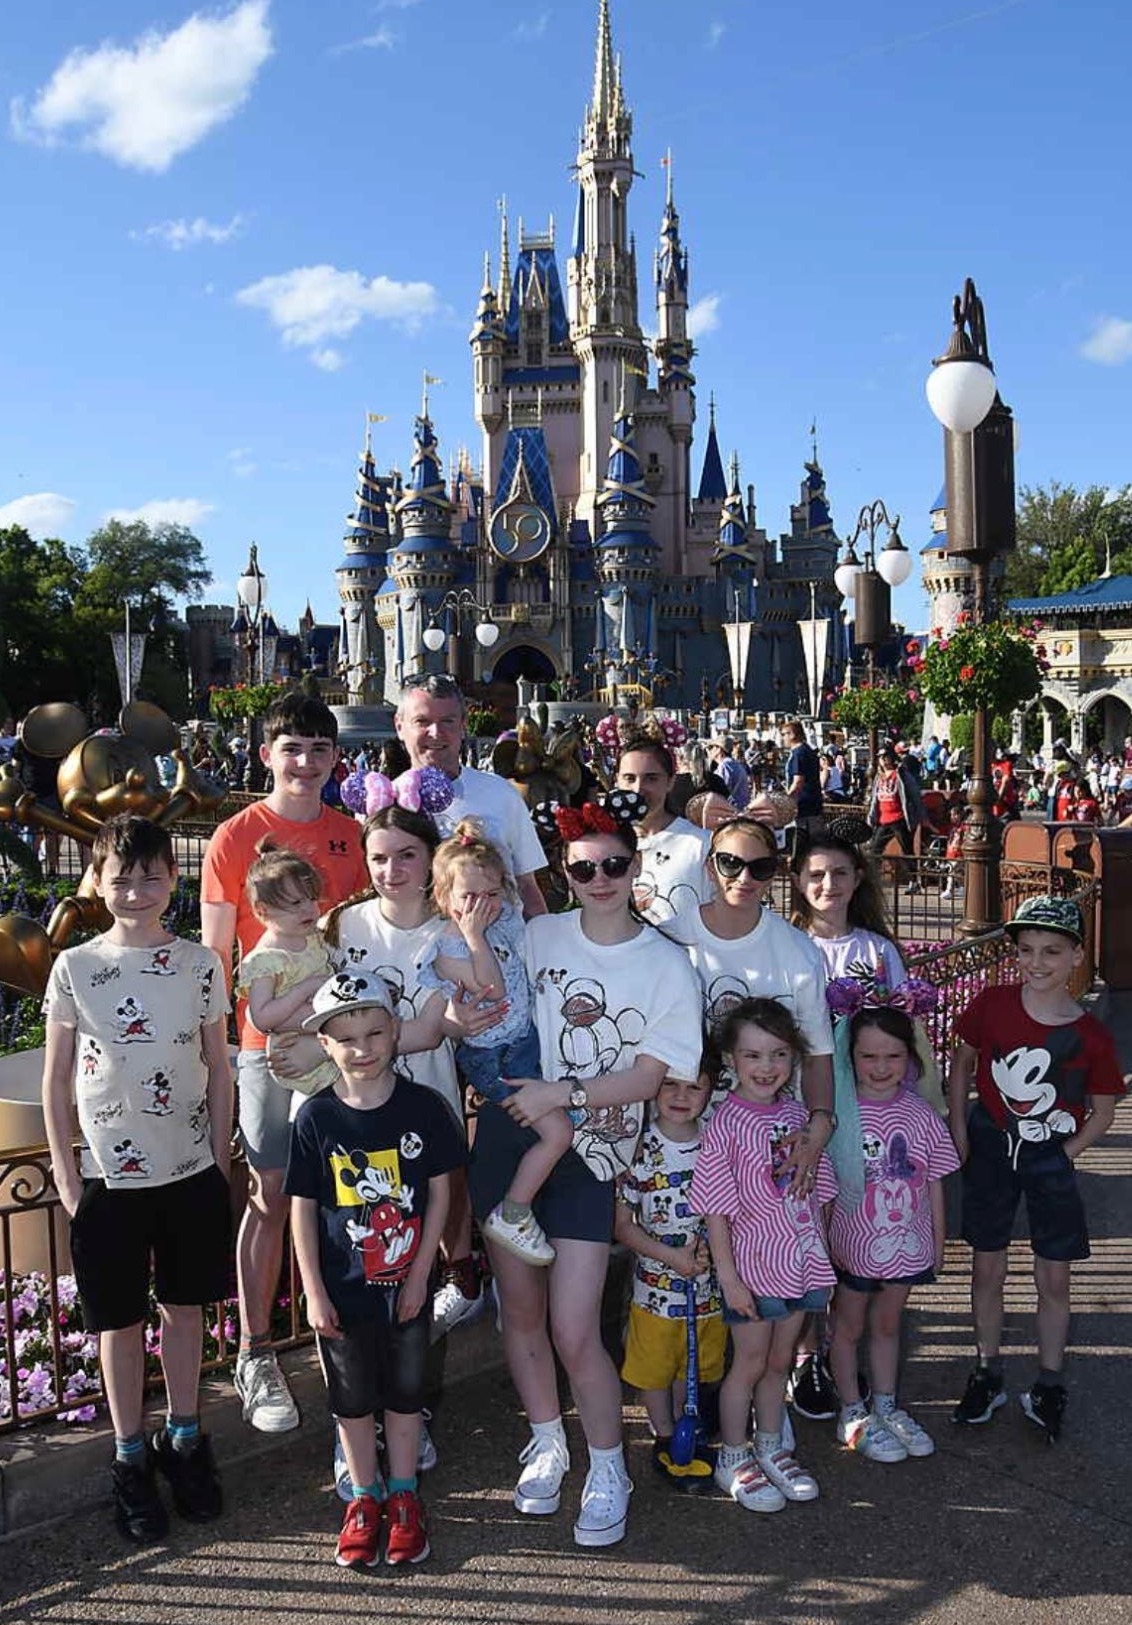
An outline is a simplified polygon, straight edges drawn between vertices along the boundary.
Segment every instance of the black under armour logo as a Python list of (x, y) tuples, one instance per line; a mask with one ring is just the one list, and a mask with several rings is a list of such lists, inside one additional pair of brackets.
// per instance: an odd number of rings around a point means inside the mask
[(346, 855), (348, 851), (348, 844), (344, 841), (337, 841), (332, 839), (328, 843), (329, 853), (332, 855)]

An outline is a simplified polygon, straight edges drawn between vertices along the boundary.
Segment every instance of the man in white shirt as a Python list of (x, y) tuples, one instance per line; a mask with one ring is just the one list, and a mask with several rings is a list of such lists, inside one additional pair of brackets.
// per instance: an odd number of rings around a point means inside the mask
[[(526, 919), (548, 912), (535, 872), (546, 865), (542, 848), (522, 797), (507, 780), (461, 764), (461, 749), (466, 733), (466, 705), (455, 679), (444, 674), (420, 675), (405, 683), (395, 716), (395, 730), (407, 749), (412, 768), (437, 767), (453, 782), (453, 802), (433, 820), (443, 836), (451, 833), (463, 817), (477, 818), (489, 839), (501, 850), (512, 870)], [(453, 1177), (451, 1208), (443, 1239), (445, 1278), (433, 1301), (434, 1333), (443, 1334), (480, 1313), (485, 1302), (485, 1286), (471, 1253), (471, 1211), (463, 1174)]]

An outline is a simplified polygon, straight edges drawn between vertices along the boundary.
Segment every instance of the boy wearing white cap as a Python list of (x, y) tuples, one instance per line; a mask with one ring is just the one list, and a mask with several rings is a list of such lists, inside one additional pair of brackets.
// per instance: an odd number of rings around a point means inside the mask
[[(360, 1568), (379, 1564), (382, 1522), (387, 1523), (386, 1563), (420, 1563), (431, 1551), (416, 1476), (431, 1309), (430, 1281), (449, 1204), (449, 1175), (466, 1160), (460, 1136), (444, 1103), (435, 1093), (398, 1076), (394, 1068), (400, 1029), (387, 985), (380, 977), (342, 972), (316, 991), (304, 1029), (315, 1033), (342, 1076), (334, 1086), (306, 1101), (294, 1121), (285, 1187), (292, 1200), (292, 1228), (311, 1326), (315, 1331), (331, 1409), (337, 1420), (354, 1487), (335, 1552), (338, 1565)], [(390, 1478), (383, 1483), (376, 1458), (374, 1416), (383, 1404)]]

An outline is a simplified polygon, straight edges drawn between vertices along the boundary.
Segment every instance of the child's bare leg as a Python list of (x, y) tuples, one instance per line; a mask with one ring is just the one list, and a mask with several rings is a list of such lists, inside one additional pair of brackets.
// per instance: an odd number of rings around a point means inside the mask
[(507, 1201), (529, 1206), (561, 1158), (570, 1147), (573, 1137), (573, 1127), (564, 1110), (554, 1110), (537, 1121), (533, 1126), (539, 1142), (527, 1150), (521, 1159), (507, 1194)]
[(375, 1418), (372, 1414), (358, 1418), (338, 1418), (338, 1428), (344, 1453), (354, 1487), (362, 1489), (374, 1486), (378, 1478), (376, 1447)]
[(841, 1285), (836, 1290), (834, 1301), (833, 1330), (830, 1348), (830, 1364), (837, 1392), (843, 1406), (852, 1405), (858, 1398), (858, 1347), (865, 1328), (869, 1305), (869, 1295)]
[[(675, 1403), (675, 1394), (671, 1388), (652, 1390), (641, 1390), (641, 1397), (654, 1433), (657, 1438), (668, 1440), (671, 1436), (674, 1428)], [(683, 1387), (681, 1383), (680, 1388), (682, 1399)]]
[(999, 1357), (1001, 1350), (1001, 1338), (1004, 1310), (1003, 1299), (1007, 1268), (1007, 1253), (1005, 1249), (996, 1252), (973, 1251), (971, 1299), (977, 1349), (980, 1360), (984, 1362)]
[(191, 1417), (197, 1414), (199, 1403), (199, 1385), (203, 1332), (203, 1313), (198, 1306), (161, 1304), (159, 1308), (161, 1320), (161, 1361), (166, 1387), (169, 1412), (172, 1416)]
[(384, 1418), (387, 1456), (390, 1481), (415, 1481), (421, 1433), (421, 1412), (405, 1413), (385, 1409)]
[(723, 1444), (733, 1448), (745, 1445), (749, 1437), (749, 1420), (753, 1392), (765, 1372), (772, 1333), (771, 1323), (762, 1321), (735, 1322), (730, 1326), (733, 1342), (733, 1360), (720, 1391), (720, 1427)]
[(1069, 1327), (1070, 1311), (1070, 1283), (1071, 1267), (1068, 1262), (1049, 1260), (1035, 1255), (1034, 1274), (1037, 1291), (1037, 1335), (1040, 1366), (1045, 1370), (1060, 1371), (1063, 1367)]
[(99, 1333), (99, 1352), (105, 1390), (115, 1434), (120, 1439), (132, 1439), (143, 1431), (144, 1345), (141, 1322), (132, 1326)]
[(801, 1328), (803, 1314), (797, 1313), (771, 1323), (771, 1332), (764, 1371), (754, 1390), (754, 1400), (757, 1428), (760, 1433), (780, 1434), (782, 1429), (786, 1383), (793, 1361), (794, 1346)]
[(869, 1349), (872, 1386), (875, 1397), (894, 1396), (897, 1390), (901, 1320), (910, 1289), (907, 1285), (887, 1284), (874, 1297), (871, 1308)]

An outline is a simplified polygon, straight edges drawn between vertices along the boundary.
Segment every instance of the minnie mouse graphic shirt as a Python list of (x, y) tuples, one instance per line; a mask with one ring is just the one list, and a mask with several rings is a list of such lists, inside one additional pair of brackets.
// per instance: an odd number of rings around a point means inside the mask
[(835, 1204), (830, 1223), (830, 1250), (836, 1268), (849, 1274), (879, 1280), (900, 1280), (933, 1269), (934, 1245), (929, 1185), (959, 1167), (959, 1158), (946, 1125), (931, 1106), (910, 1090), (901, 1089), (891, 1101), (874, 1101), (858, 1097), (865, 1176), (865, 1197), (857, 1207)]
[(1070, 1136), (1082, 1127), (1091, 1095), (1124, 1095), (1125, 1087), (1111, 1034), (1095, 1017), (1083, 1011), (1075, 1021), (1058, 1025), (1041, 1024), (1025, 1011), (1020, 985), (985, 989), (972, 1002), (956, 1024), (957, 1037), (978, 1052), (976, 1083), (978, 1098), (996, 1126), (1020, 1142), (1037, 1143)]
[(363, 1110), (348, 1106), (330, 1089), (306, 1100), (293, 1123), (285, 1192), (318, 1203), (320, 1267), (326, 1289), (345, 1327), (384, 1312), (383, 1289), (395, 1289), (406, 1277), (418, 1253), (428, 1205), (430, 1180), (463, 1165), (465, 1154), (459, 1129), (441, 1098), (431, 1090), (399, 1077), (390, 1096), (383, 1105)]

